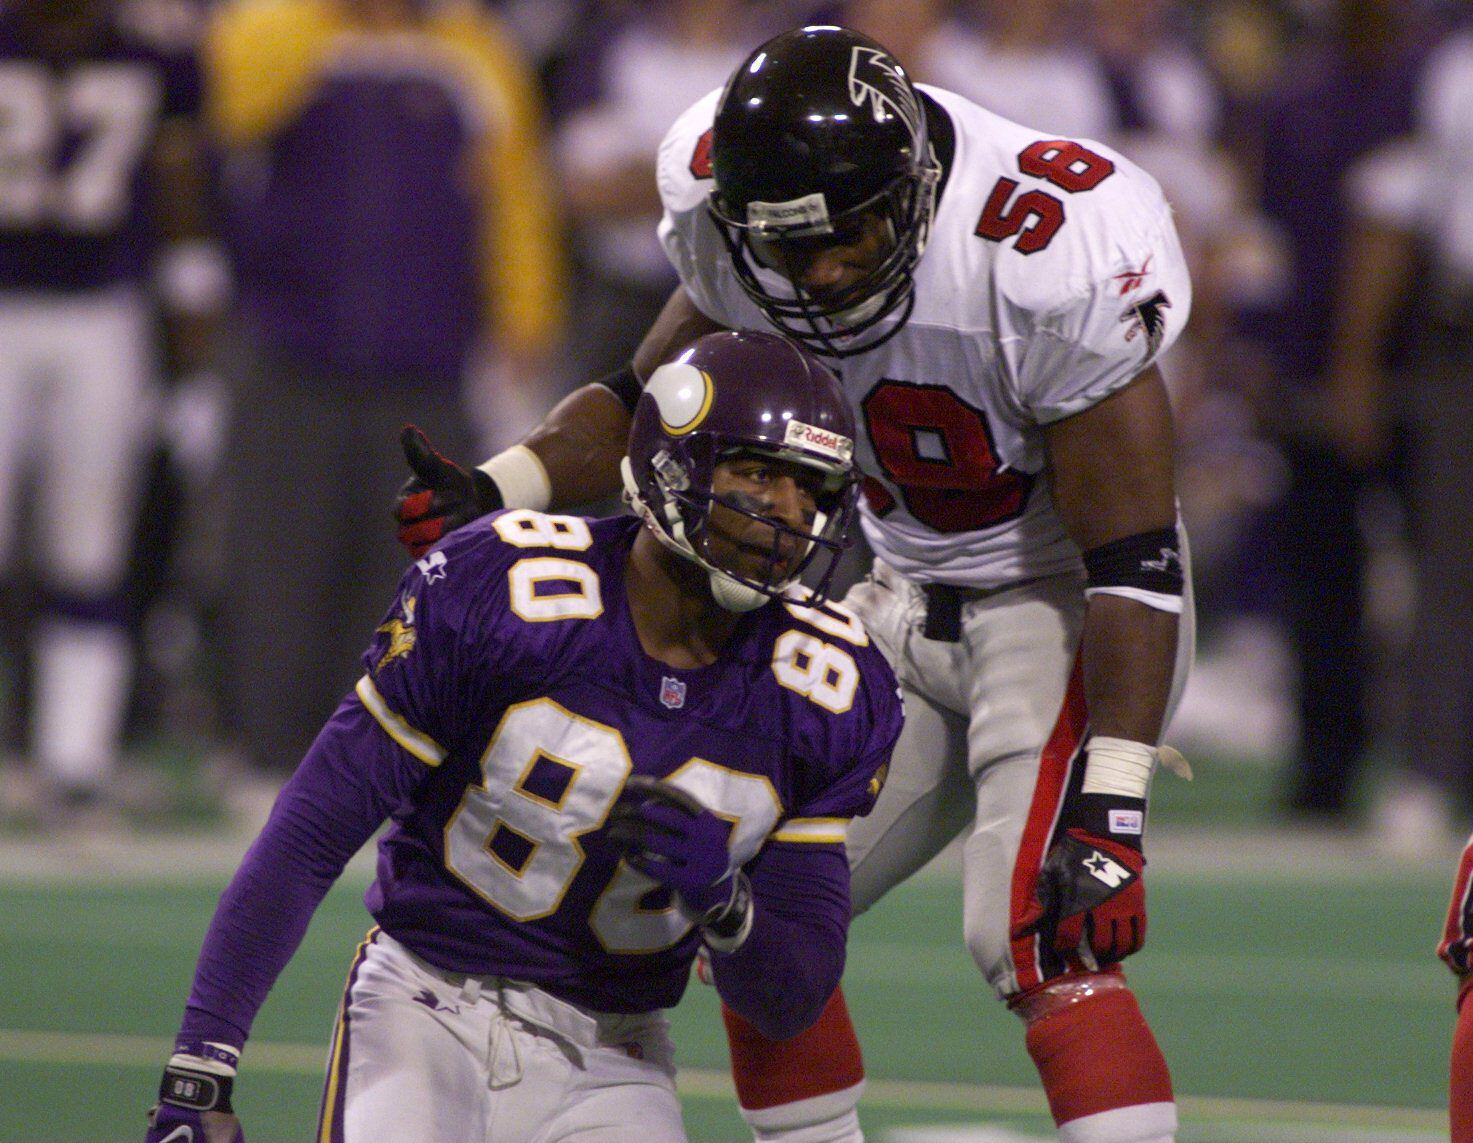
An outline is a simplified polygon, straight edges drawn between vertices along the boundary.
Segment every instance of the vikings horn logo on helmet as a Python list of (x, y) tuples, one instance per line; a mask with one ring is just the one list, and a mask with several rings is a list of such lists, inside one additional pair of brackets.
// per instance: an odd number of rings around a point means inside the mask
[(662, 429), (670, 436), (682, 436), (698, 428), (709, 414), (714, 394), (712, 379), (705, 371), (688, 363), (678, 361), (661, 365), (650, 377), (645, 389), (655, 400)]

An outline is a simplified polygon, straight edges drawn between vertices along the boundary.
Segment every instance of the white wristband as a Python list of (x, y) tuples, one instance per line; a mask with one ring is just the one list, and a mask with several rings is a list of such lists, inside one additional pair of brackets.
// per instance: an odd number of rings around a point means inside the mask
[(1092, 737), (1086, 749), (1087, 756), (1085, 773), (1081, 792), (1087, 794), (1103, 793), (1145, 799), (1154, 765), (1158, 762), (1175, 775), (1189, 781), (1194, 777), (1190, 765), (1182, 754), (1171, 746), (1151, 747), (1135, 741), (1103, 736)]
[(1142, 799), (1146, 797), (1156, 758), (1156, 749), (1140, 742), (1117, 738), (1096, 736), (1090, 739), (1087, 748), (1086, 768), (1081, 792), (1085, 794), (1107, 794)]
[(193, 1070), (233, 1078), (237, 1073), (236, 1065), (228, 1061), (230, 1057), (238, 1060), (238, 1050), (228, 1045), (208, 1043), (204, 1047), (213, 1050), (211, 1056), (204, 1056), (186, 1053), (174, 1053), (166, 1066)]
[(515, 445), (494, 456), (479, 466), (495, 483), (502, 496), (505, 507), (544, 511), (551, 502), (551, 487), (547, 472), (540, 458), (525, 445)]

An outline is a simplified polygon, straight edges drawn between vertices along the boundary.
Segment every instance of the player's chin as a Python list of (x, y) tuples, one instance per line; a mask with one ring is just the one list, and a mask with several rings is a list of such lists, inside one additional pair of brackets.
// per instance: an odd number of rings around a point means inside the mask
[(743, 552), (745, 567), (743, 572), (748, 578), (764, 585), (774, 587), (787, 583), (796, 575), (800, 567), (801, 557), (796, 551), (773, 553), (770, 547), (759, 551), (749, 550)]

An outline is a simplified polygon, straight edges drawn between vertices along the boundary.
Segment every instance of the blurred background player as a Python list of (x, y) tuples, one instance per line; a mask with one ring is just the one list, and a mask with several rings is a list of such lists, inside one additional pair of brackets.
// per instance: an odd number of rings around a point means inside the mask
[[(420, 463), (401, 500), (401, 539), (417, 548), (478, 510), (581, 499), (611, 487), (620, 438), (641, 381), (687, 337), (714, 328), (774, 325), (835, 360), (861, 425), (865, 534), (877, 556), (874, 574), (845, 597), (898, 670), (908, 715), (885, 795), (847, 839), (859, 912), (964, 835), (964, 928), (969, 951), (996, 991), (1020, 1017), (1061, 1135), (1068, 1139), (1155, 1141), (1173, 1138), (1177, 1119), (1168, 1068), (1118, 965), (1146, 939), (1142, 843), (1157, 742), (1191, 654), (1191, 610), (1176, 519), (1170, 410), (1156, 360), (1186, 321), (1192, 294), (1168, 207), (1153, 179), (1112, 151), (1038, 135), (937, 88), (919, 92), (885, 49), (849, 30), (819, 27), (790, 31), (755, 50), (727, 83), (682, 114), (660, 147), (657, 174), (665, 210), (659, 233), (682, 280), (627, 370), (569, 396), (528, 441), (469, 474)], [(760, 1138), (856, 1140), (863, 1073), (854, 1031), (839, 994), (815, 1028), (779, 1045), (734, 1014), (727, 1015), (738, 1096)]]
[(225, 585), (230, 719), (250, 763), (276, 769), (299, 757), (353, 676), (355, 639), (377, 616), (402, 567), (402, 553), (371, 541), (393, 483), (395, 438), (411, 418), (469, 447), (466, 394), (475, 391), (489, 424), (522, 401), (508, 386), (538, 384), (561, 322), (560, 228), (544, 160), (539, 99), (522, 58), (494, 18), (469, 0), (430, 4), (407, 0), (235, 0), (216, 10), (206, 43), (210, 119), (224, 149), (224, 201), (238, 290), (235, 330), (222, 358), (233, 401), (225, 477)]
[(1344, 0), (1328, 7), (1328, 36), (1296, 53), (1265, 102), (1256, 180), (1261, 208), (1285, 239), (1288, 262), (1280, 291), (1246, 318), (1249, 333), (1266, 352), (1274, 378), (1260, 408), (1286, 461), (1286, 485), (1263, 527), (1261, 548), (1296, 665), (1298, 738), (1283, 797), (1290, 815), (1313, 824), (1344, 823), (1351, 810), (1375, 729), (1369, 704), (1372, 664), (1366, 608), (1368, 553), (1366, 530), (1374, 474), (1348, 460), (1335, 446), (1328, 427), (1336, 415), (1328, 393), (1339, 277), (1348, 249), (1350, 205), (1346, 178), (1358, 158), (1410, 128), (1415, 78), (1415, 26), (1408, 6), (1383, 0)]
[(30, 573), (40, 598), (37, 612), (21, 620), (32, 657), (30, 748), (50, 821), (114, 799), (121, 783), (116, 771), (134, 659), (124, 581), (143, 461), (156, 436), (163, 359), (156, 321), (161, 302), (177, 369), (202, 365), (210, 314), (224, 301), (226, 275), (204, 240), (207, 223), (198, 129), (199, 81), (190, 47), (145, 7), (100, 0), (19, 0), (0, 9), (0, 502), (7, 537), (30, 536), (32, 544), (12, 542), (5, 556), (11, 574)]
[(701, 339), (651, 377), (632, 422), (623, 482), (636, 515), (597, 520), (509, 510), (462, 529), (413, 566), (364, 660), (366, 672), (314, 742), (222, 899), (209, 931), (147, 1139), (239, 1139), (230, 1097), (237, 1062), (257, 1009), (297, 946), (323, 894), (386, 817), (392, 819), (366, 901), (377, 922), (354, 961), (331, 1055), (319, 1137), (346, 1140), (683, 1140), (664, 1008), (679, 1001), (701, 945), (722, 999), (772, 1037), (790, 1036), (816, 1020), (840, 978), (850, 910), (845, 825), (872, 806), (903, 716), (894, 675), (855, 617), (795, 584), (807, 566), (826, 584), (855, 512), (854, 419), (837, 381), (812, 356), (773, 334), (717, 334)]
[(1347, 182), (1346, 258), (1335, 282), (1338, 312), (1324, 418), (1328, 439), (1342, 468), (1359, 474), (1384, 466), (1400, 433), (1407, 453), (1406, 492), (1417, 589), (1404, 671), (1406, 715), (1402, 759), (1377, 809), (1376, 826), (1389, 851), (1405, 855), (1439, 856), (1453, 837), (1450, 822), (1464, 820), (1473, 806), (1473, 575), (1469, 536), (1473, 534), (1473, 404), (1473, 221), (1473, 134), (1466, 112), (1473, 97), (1473, 19), (1471, 12), (1458, 32), (1437, 43), (1414, 76), (1415, 115), (1404, 134), (1365, 156)]
[(719, 85), (742, 58), (744, 44), (763, 39), (775, 27), (754, 35), (753, 5), (744, 0), (659, 0), (644, 6), (608, 31), (579, 81), (596, 90), (558, 125), (552, 146), (570, 230), (574, 275), (569, 306), (580, 320), (570, 325), (563, 353), (564, 370), (573, 383), (612, 372), (630, 359), (642, 333), (657, 316), (676, 280), (655, 233), (662, 209), (650, 159), (673, 120), (699, 96)]

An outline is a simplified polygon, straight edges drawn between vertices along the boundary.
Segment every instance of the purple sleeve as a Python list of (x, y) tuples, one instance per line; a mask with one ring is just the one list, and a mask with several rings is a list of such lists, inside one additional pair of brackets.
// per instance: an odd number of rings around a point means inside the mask
[(348, 696), (322, 730), (292, 777), (282, 788), (269, 817), (222, 896), (204, 940), (179, 1038), (222, 1041), (240, 1048), (272, 984), (297, 949), (315, 909), (346, 864), (390, 813), (410, 795), (430, 770), (393, 742), (355, 696)]
[(746, 868), (752, 887), (755, 912), (752, 931), (737, 952), (726, 954), (713, 951), (710, 957), (714, 982), (723, 1001), (771, 1040), (787, 1039), (805, 1030), (817, 1020), (842, 977), (850, 912), (850, 875), (842, 845), (769, 843)]

